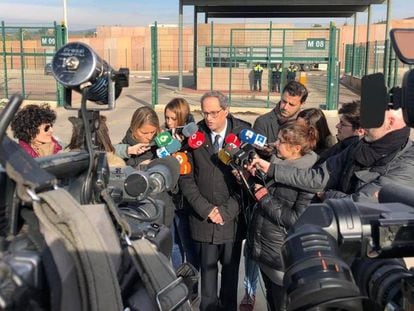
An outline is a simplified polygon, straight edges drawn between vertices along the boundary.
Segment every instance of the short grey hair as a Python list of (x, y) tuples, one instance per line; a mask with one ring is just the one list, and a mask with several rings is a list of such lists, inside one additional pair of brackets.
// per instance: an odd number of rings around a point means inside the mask
[(220, 107), (223, 109), (227, 109), (228, 107), (228, 97), (222, 93), (218, 91), (208, 91), (201, 97), (200, 102), (202, 105), (203, 103), (203, 102), (206, 98), (213, 97), (217, 98), (219, 101)]

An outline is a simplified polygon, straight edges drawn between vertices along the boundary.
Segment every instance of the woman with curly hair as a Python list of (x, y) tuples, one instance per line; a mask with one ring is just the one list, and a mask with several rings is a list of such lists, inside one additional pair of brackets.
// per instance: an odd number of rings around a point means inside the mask
[(14, 134), (14, 137), (18, 139), (20, 145), (28, 154), (34, 158), (39, 157), (52, 155), (62, 150), (62, 146), (58, 142), (53, 136), (53, 125), (56, 120), (56, 113), (52, 110), (48, 104), (43, 104), (41, 105), (28, 105), (22, 108), (16, 115), (11, 124), (11, 128)]

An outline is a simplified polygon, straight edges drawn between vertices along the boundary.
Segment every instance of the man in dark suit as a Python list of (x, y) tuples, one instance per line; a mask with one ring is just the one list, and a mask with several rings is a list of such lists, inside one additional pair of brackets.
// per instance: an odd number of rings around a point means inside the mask
[[(300, 110), (305, 103), (308, 95), (308, 92), (305, 86), (299, 82), (295, 81), (290, 81), (284, 88), (282, 92), (281, 99), (274, 109), (267, 113), (257, 118), (253, 127), (256, 132), (267, 137), (267, 141), (271, 143), (275, 142), (281, 125), (291, 120), (295, 120)], [(257, 150), (261, 157), (267, 160), (269, 159), (272, 153), (272, 149), (266, 149), (264, 150)]]
[[(237, 289), (240, 257), (241, 253), (241, 243), (243, 236), (239, 220), (240, 206), (239, 194), (241, 190), (231, 172), (231, 168), (220, 161), (217, 155), (218, 150), (222, 147), (226, 136), (231, 133), (238, 134), (243, 128), (250, 128), (249, 124), (230, 115), (226, 96), (216, 91), (212, 91), (203, 95), (201, 99), (201, 108), (204, 119), (198, 123), (199, 129), (205, 136), (205, 143), (201, 147), (187, 153), (193, 169), (191, 174), (180, 176), (180, 188), (192, 208), (192, 213), (190, 217), (190, 223), (191, 235), (196, 244), (200, 262), (201, 280), (201, 299), (200, 310), (237, 310)], [(221, 265), (221, 285), (218, 298), (218, 261)]]

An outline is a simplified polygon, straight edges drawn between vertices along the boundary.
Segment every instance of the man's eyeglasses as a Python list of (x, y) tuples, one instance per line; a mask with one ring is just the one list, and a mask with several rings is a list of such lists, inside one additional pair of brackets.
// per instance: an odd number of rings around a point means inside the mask
[(204, 118), (208, 118), (206, 117), (211, 116), (212, 118), (216, 118), (223, 109), (221, 109), (217, 111), (207, 112), (203, 112), (202, 110), (201, 114)]
[(46, 126), (45, 124), (44, 131), (44, 132), (48, 132), (53, 126), (52, 124), (47, 124)]

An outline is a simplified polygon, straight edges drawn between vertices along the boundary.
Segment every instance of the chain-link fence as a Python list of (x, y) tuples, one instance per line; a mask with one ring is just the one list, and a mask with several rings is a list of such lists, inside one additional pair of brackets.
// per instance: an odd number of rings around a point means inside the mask
[(14, 93), (20, 93), (25, 99), (42, 100), (56, 100), (61, 103), (61, 92), (55, 80), (52, 75), (51, 66), (51, 61), (56, 49), (63, 45), (65, 38), (65, 28), (56, 24), (50, 27), (17, 27), (7, 26), (2, 22), (0, 30), (0, 98), (4, 98)]

